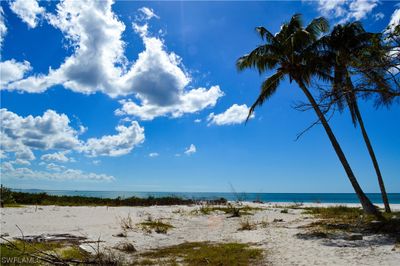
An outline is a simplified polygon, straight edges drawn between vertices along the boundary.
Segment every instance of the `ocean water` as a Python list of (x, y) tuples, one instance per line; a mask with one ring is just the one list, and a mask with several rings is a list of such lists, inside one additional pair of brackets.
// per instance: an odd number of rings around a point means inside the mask
[[(243, 201), (252, 201), (256, 200), (264, 202), (284, 202), (307, 203), (360, 203), (355, 193), (240, 193), (218, 192), (142, 192), (120, 191), (83, 191), (61, 190), (49, 190), (27, 189), (13, 189), (17, 191), (33, 193), (39, 193), (44, 192), (53, 195), (82, 196), (108, 198), (114, 198), (118, 197), (125, 198), (135, 196), (145, 198), (151, 196), (155, 197), (174, 196), (190, 199), (203, 200), (209, 200), (221, 198), (224, 198), (230, 201), (240, 200)], [(367, 195), (373, 203), (382, 203), (382, 199), (380, 193), (367, 193)], [(388, 193), (390, 203), (395, 204), (400, 204), (400, 193)]]

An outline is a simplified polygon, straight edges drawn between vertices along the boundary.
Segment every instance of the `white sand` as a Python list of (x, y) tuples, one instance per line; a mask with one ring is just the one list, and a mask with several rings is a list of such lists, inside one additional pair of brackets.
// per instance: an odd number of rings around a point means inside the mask
[[(249, 205), (265, 208), (264, 210), (258, 211), (253, 215), (236, 218), (229, 218), (223, 213), (215, 213), (208, 215), (192, 215), (191, 211), (200, 208), (195, 206), (111, 207), (73, 207), (41, 206), (36, 209), (33, 205), (20, 208), (7, 208), (1, 209), (1, 234), (9, 234), (9, 238), (22, 236), (16, 225), (20, 227), (25, 235), (68, 233), (80, 236), (84, 236), (92, 240), (100, 239), (104, 241), (103, 245), (107, 247), (113, 247), (121, 242), (132, 242), (138, 251), (188, 242), (199, 241), (234, 242), (252, 243), (265, 250), (265, 264), (280, 265), (399, 265), (400, 259), (400, 248), (394, 249), (394, 240), (383, 235), (364, 236), (363, 240), (323, 239), (314, 238), (304, 239), (297, 237), (296, 233), (305, 233), (306, 229), (298, 227), (311, 223), (313, 218), (303, 214), (301, 209), (289, 209), (289, 213), (280, 213), (282, 209), (273, 204), (263, 204), (245, 203)], [(134, 225), (146, 220), (149, 215), (154, 219), (162, 219), (175, 226), (167, 234), (147, 233), (137, 226), (132, 230), (128, 230), (126, 239), (114, 236), (122, 231), (120, 223), (121, 218), (131, 217)], [(259, 223), (256, 230), (244, 231), (238, 231), (241, 221), (246, 219), (254, 223)], [(332, 204), (305, 204), (305, 206), (324, 206)], [(394, 204), (391, 208), (400, 210), (400, 204)], [(283, 219), (283, 222), (273, 222), (274, 219)], [(268, 226), (262, 226), (260, 222), (268, 222)]]

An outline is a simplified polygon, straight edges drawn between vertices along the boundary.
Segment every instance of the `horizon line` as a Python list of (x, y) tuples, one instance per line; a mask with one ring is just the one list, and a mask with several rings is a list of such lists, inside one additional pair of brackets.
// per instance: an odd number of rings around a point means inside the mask
[[(31, 188), (16, 188), (8, 187), (12, 190), (30, 190), (53, 191), (61, 191), (84, 192), (120, 192), (143, 193), (214, 193), (237, 194), (357, 194), (354, 192), (239, 192), (217, 191), (148, 191), (114, 190), (93, 190), (59, 189), (53, 189)], [(380, 194), (380, 192), (364, 192), (367, 194)], [(400, 194), (400, 192), (388, 192), (388, 194)], [(3, 187), (7, 187), (7, 186), (2, 185)]]

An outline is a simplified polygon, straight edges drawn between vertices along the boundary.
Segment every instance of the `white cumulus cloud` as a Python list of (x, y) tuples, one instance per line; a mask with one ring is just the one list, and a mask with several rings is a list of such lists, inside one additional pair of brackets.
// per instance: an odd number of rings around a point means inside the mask
[[(219, 125), (217, 126), (228, 125), (240, 124), (244, 122), (245, 122), (249, 112), (249, 107), (245, 104), (242, 105), (234, 104), (232, 106), (228, 108), (225, 112), (218, 114), (211, 113), (208, 117), (209, 125)], [(254, 118), (254, 114), (250, 117), (250, 118)]]
[(8, 83), (13, 82), (19, 80), (23, 78), (26, 72), (30, 71), (31, 69), (30, 63), (27, 61), (21, 62), (17, 62), (17, 61), (13, 59), (1, 62), (0, 63), (0, 86), (2, 87), (7, 85)]
[(13, 167), (13, 165), (8, 162), (1, 162), (1, 169), (2, 179), (21, 179), (44, 180), (54, 180), (63, 181), (67, 180), (86, 181), (110, 182), (115, 180), (115, 177), (109, 175), (93, 173), (75, 169), (70, 169), (54, 164), (50, 164), (46, 165), (46, 169), (51, 171), (39, 170), (33, 170), (25, 167), (17, 168)]
[[(2, 7), (0, 5), (0, 52), (2, 48), (2, 44), (4, 40), (4, 38), (7, 32), (7, 28), (5, 24), (4, 12)], [(1, 60), (1, 56), (0, 54), (0, 58)]]
[(41, 160), (47, 161), (51, 161), (66, 162), (70, 161), (70, 159), (65, 155), (70, 152), (68, 151), (63, 151), (61, 152), (57, 152), (53, 153), (45, 154), (41, 156)]
[(42, 7), (40, 7), (37, 0), (14, 0), (16, 1), (10, 3), (10, 9), (23, 21), (31, 28), (35, 28), (37, 25), (39, 19), (38, 17), (44, 14), (46, 10)]
[(391, 16), (391, 18), (387, 28), (387, 31), (392, 32), (396, 26), (400, 25), (400, 8), (399, 8), (395, 10)]
[[(66, 0), (59, 3), (54, 14), (47, 14), (46, 17), (50, 24), (62, 31), (65, 37), (73, 48), (73, 54), (65, 59), (59, 68), (55, 69), (50, 68), (47, 74), (35, 74), (23, 79), (8, 83), (3, 89), (31, 92), (43, 92), (52, 86), (60, 84), (66, 88), (76, 92), (88, 94), (99, 91), (112, 97), (129, 96), (135, 98), (131, 100), (124, 100), (121, 109), (117, 110), (118, 114), (132, 115), (145, 120), (150, 120), (158, 116), (167, 116), (178, 117), (185, 113), (193, 113), (205, 108), (214, 106), (217, 100), (223, 93), (218, 86), (213, 86), (209, 89), (202, 88), (188, 89), (191, 78), (182, 64), (182, 58), (173, 52), (168, 52), (163, 41), (160, 37), (150, 36), (147, 23), (140, 25), (134, 24), (134, 29), (142, 39), (145, 48), (134, 62), (129, 62), (125, 56), (125, 43), (122, 39), (122, 34), (125, 30), (125, 25), (115, 14), (112, 9), (113, 0), (101, 1), (91, 1), (87, 0), (77, 1)], [(154, 11), (148, 8), (139, 9), (140, 14), (155, 17)]]
[(64, 168), (65, 170), (65, 167), (61, 165), (59, 165), (52, 163), (50, 163), (46, 165), (46, 169), (53, 171), (59, 172), (63, 170)]
[(373, 10), (379, 3), (379, 0), (319, 0), (315, 2), (318, 4), (318, 9), (321, 13), (323, 15), (330, 18), (340, 18), (340, 24), (351, 20), (360, 20), (366, 18)]
[(153, 153), (149, 153), (149, 157), (158, 157), (159, 155), (159, 153), (155, 152), (151, 152)]
[(156, 117), (163, 116), (179, 117), (186, 113), (195, 113), (208, 107), (214, 107), (216, 104), (218, 99), (224, 95), (219, 86), (213, 86), (208, 89), (204, 88), (193, 89), (188, 92), (183, 93), (179, 95), (179, 101), (174, 104), (166, 106), (160, 106), (156, 104), (148, 104), (140, 105), (129, 99), (120, 101), (121, 107), (114, 112), (118, 115), (131, 115), (139, 118), (142, 120), (151, 120)]
[(133, 121), (129, 127), (124, 126), (120, 125), (116, 127), (117, 134), (104, 136), (100, 138), (91, 138), (87, 140), (86, 144), (82, 147), (82, 151), (86, 154), (91, 157), (102, 156), (117, 156), (124, 155), (130, 152), (136, 146), (144, 142), (145, 137), (144, 134), (144, 128), (140, 127), (136, 121)]
[(48, 110), (41, 116), (34, 116), (30, 115), (25, 117), (20, 116), (3, 108), (0, 112), (1, 131), (0, 132), (0, 146), (2, 151), (15, 154), (17, 159), (30, 160), (35, 160), (34, 150), (44, 151), (53, 150), (58, 150), (58, 152), (41, 155), (41, 159), (46, 161), (73, 162), (73, 159), (65, 156), (71, 151), (81, 152), (90, 157), (103, 156), (118, 156), (126, 154), (132, 151), (134, 147), (144, 141), (144, 130), (136, 121), (132, 121), (128, 127), (122, 125), (116, 126), (117, 134), (103, 136), (99, 138), (90, 138), (84, 141), (79, 138), (80, 131), (77, 130), (70, 126), (70, 121), (67, 115), (58, 113), (52, 110)]
[(74, 149), (80, 146), (81, 142), (78, 138), (78, 133), (76, 130), (69, 126), (70, 120), (65, 114), (59, 114), (52, 110), (48, 110), (41, 116), (35, 116), (30, 115), (26, 117), (22, 117), (3, 108), (0, 109), (1, 129), (1, 149), (7, 152), (14, 152), (17, 158), (31, 160), (35, 158), (33, 154), (32, 150), (47, 150), (56, 149), (65, 150)]
[(16, 165), (31, 165), (30, 161), (21, 159), (17, 159), (13, 161), (7, 161), (10, 163)]

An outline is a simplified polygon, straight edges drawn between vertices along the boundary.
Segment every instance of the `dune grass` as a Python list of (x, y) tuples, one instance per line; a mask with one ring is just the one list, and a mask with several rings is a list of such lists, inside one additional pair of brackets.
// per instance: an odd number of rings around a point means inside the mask
[(274, 204), (273, 206), (274, 208), (289, 209), (303, 209), (304, 207), (302, 202), (296, 202), (289, 204), (285, 205), (279, 204)]
[(337, 219), (341, 221), (353, 221), (353, 220), (358, 218), (363, 215), (363, 211), (359, 208), (343, 206), (333, 206), (331, 207), (308, 207), (304, 208), (306, 214), (310, 214), (322, 219)]
[(10, 247), (12, 246), (5, 244), (1, 243), (3, 244), (0, 244), (0, 259), (2, 263), (1, 264), (17, 265), (40, 265), (38, 260), (34, 258), (28, 254), (24, 253)]
[(1, 243), (1, 262), (14, 262), (14, 264), (23, 265), (43, 265), (43, 261), (38, 258), (47, 258), (52, 257), (67, 261), (74, 260), (83, 260), (87, 258), (89, 254), (78, 247), (78, 245), (61, 242), (42, 242), (28, 243), (20, 240), (16, 240), (9, 243)]
[(257, 226), (256, 224), (251, 222), (247, 219), (246, 220), (242, 220), (240, 223), (240, 227), (239, 227), (238, 231), (253, 230), (255, 230)]
[[(1, 252), (1, 265), (27, 265), (25, 266), (38, 265), (101, 265), (99, 266), (127, 265), (124, 256), (111, 250), (101, 251), (99, 248), (93, 247), (94, 253), (90, 253), (83, 250), (79, 247), (78, 243), (71, 243), (66, 241), (48, 242), (26, 242), (17, 240), (0, 244)], [(126, 245), (122, 247), (127, 251), (132, 252), (136, 251), (132, 245)]]
[(331, 231), (340, 230), (338, 231), (357, 232), (380, 233), (400, 235), (400, 212), (383, 213), (384, 220), (377, 221), (374, 216), (364, 214), (361, 208), (341, 206), (333, 206), (331, 207), (309, 207), (305, 208), (305, 214), (310, 214), (319, 219), (318, 221), (312, 223), (309, 227), (319, 228), (324, 230)]
[(253, 215), (255, 211), (259, 211), (264, 209), (258, 207), (244, 206), (237, 206), (237, 207), (230, 204), (229, 204), (225, 206), (216, 206), (206, 205), (202, 206), (198, 209), (192, 211), (191, 213), (197, 215), (195, 214), (209, 215), (215, 212), (219, 211), (224, 213), (228, 215), (230, 215), (230, 217), (239, 217), (243, 215)]
[(124, 231), (128, 230), (132, 230), (134, 227), (133, 219), (131, 217), (129, 213), (128, 213), (127, 217), (120, 217), (119, 220), (120, 225), (122, 230)]
[(5, 208), (21, 208), (25, 206), (20, 204), (14, 203), (7, 203), (2, 206)]
[(261, 249), (251, 247), (247, 244), (237, 243), (221, 243), (199, 242), (191, 242), (150, 251), (141, 254), (141, 260), (139, 260), (138, 265), (179, 265), (196, 265), (200, 266), (207, 265), (231, 266), (240, 265), (259, 265), (263, 257)]
[(163, 222), (160, 220), (152, 221), (154, 220), (149, 220), (139, 224), (140, 227), (144, 230), (150, 233), (154, 231), (154, 232), (162, 234), (166, 234), (170, 229), (174, 228), (171, 224), (164, 222)]

